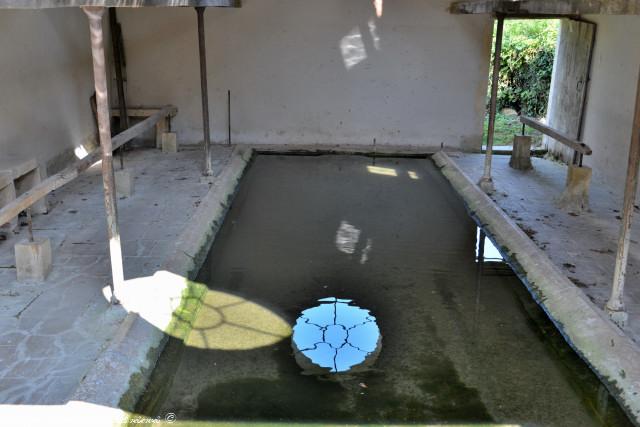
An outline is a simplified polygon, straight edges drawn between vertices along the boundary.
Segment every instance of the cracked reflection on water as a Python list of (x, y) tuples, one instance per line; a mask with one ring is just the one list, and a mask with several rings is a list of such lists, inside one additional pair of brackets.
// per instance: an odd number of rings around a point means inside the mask
[(298, 319), (293, 329), (292, 345), (297, 363), (304, 369), (304, 373), (311, 374), (344, 373), (364, 370), (374, 363), (380, 351), (381, 345), (381, 335), (374, 316), (367, 310), (354, 305), (351, 300), (331, 297), (320, 299), (320, 305), (304, 310)]

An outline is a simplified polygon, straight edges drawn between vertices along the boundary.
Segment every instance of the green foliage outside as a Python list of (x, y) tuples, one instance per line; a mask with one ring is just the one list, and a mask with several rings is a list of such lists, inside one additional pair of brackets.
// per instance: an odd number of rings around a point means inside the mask
[[(514, 135), (520, 135), (522, 132), (522, 125), (517, 115), (513, 114), (506, 114), (498, 113), (496, 116), (496, 120), (494, 136), (494, 146), (512, 146)], [(537, 148), (542, 146), (542, 134), (539, 132), (530, 128), (526, 128), (526, 134), (532, 137), (532, 147)], [(487, 135), (486, 130), (488, 127), (488, 115), (485, 119), (483, 140), (486, 144)]]
[[(537, 118), (542, 118), (546, 115), (559, 25), (559, 20), (506, 20), (504, 29), (502, 55), (502, 64), (498, 89), (496, 125), (494, 137), (494, 144), (498, 146), (511, 145), (513, 141), (513, 135), (521, 134), (522, 128), (517, 115), (503, 112), (504, 109), (512, 109), (519, 113)], [(542, 135), (538, 132), (528, 128), (525, 132), (533, 137), (533, 147), (540, 146), (542, 141)], [(485, 130), (484, 141), (486, 142), (487, 117), (485, 121)]]
[(505, 20), (502, 54), (502, 63), (498, 91), (498, 109), (510, 108), (529, 116), (538, 117), (544, 117), (546, 113), (559, 25), (559, 20)]

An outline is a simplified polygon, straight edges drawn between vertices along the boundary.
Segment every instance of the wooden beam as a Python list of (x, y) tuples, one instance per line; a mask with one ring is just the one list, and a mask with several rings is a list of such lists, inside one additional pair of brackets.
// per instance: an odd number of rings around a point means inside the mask
[(631, 15), (640, 15), (640, 0), (520, 0), (468, 0), (466, 1), (458, 1), (451, 4), (450, 9), (451, 14), (500, 14), (518, 16), (536, 15), (569, 16), (592, 14)]
[(197, 18), (198, 40), (200, 67), (201, 93), (203, 128), (203, 137), (204, 159), (203, 176), (213, 176), (210, 150), (210, 134), (209, 111), (207, 69), (206, 37), (205, 30), (204, 14), (206, 7), (196, 7)]
[[(170, 106), (148, 107), (133, 107), (127, 106), (127, 113), (129, 117), (134, 117), (138, 118), (143, 117), (150, 117), (164, 108), (172, 108), (168, 112), (167, 117), (174, 117), (177, 113), (177, 108)], [(112, 117), (120, 117), (120, 112), (119, 108), (112, 108), (111, 113)]]
[(112, 275), (111, 298), (111, 303), (119, 303), (116, 295), (124, 284), (123, 260), (118, 218), (113, 161), (113, 148), (110, 122), (111, 118), (108, 95), (104, 33), (102, 18), (105, 11), (104, 7), (91, 6), (83, 8), (89, 22), (94, 82), (96, 97), (98, 127), (100, 143), (101, 162), (108, 240)]
[(241, 0), (0, 0), (0, 9), (38, 9), (68, 7), (82, 7), (86, 6), (103, 7), (203, 7), (224, 7), (237, 8), (241, 7)]
[(520, 122), (536, 130), (571, 148), (577, 152), (584, 155), (592, 155), (592, 150), (589, 146), (566, 135), (532, 118), (525, 116), (520, 116)]
[[(5, 224), (17, 216), (23, 211), (51, 192), (65, 185), (73, 180), (90, 167), (101, 159), (101, 151), (99, 147), (83, 159), (78, 161), (73, 165), (56, 174), (49, 177), (33, 188), (21, 195), (8, 205), (0, 209), (0, 224)], [(152, 128), (165, 117), (170, 115), (178, 109), (172, 106), (167, 106), (158, 111), (150, 117), (112, 138), (112, 149), (114, 150), (120, 147), (134, 138)]]

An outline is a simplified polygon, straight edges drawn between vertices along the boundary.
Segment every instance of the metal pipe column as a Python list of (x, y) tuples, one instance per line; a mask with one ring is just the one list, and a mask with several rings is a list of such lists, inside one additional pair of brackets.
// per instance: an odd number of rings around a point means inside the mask
[(210, 148), (210, 134), (208, 96), (207, 69), (204, 20), (205, 7), (195, 7), (197, 15), (200, 68), (201, 88), (203, 123), (203, 140), (205, 161), (203, 175), (210, 176), (213, 174), (212, 170)]
[(627, 175), (625, 185), (624, 202), (620, 232), (618, 243), (611, 296), (605, 307), (607, 312), (613, 321), (621, 327), (626, 325), (628, 318), (628, 314), (625, 309), (623, 297), (631, 234), (631, 229), (634, 207), (638, 186), (638, 175), (640, 168), (640, 73), (639, 76), (635, 108), (628, 162)]
[(487, 145), (483, 175), (477, 184), (486, 192), (491, 193), (495, 191), (491, 175), (492, 156), (495, 128), (496, 113), (497, 107), (497, 99), (499, 80), (501, 65), (501, 54), (503, 38), (504, 20), (504, 16), (498, 14), (497, 19), (497, 25), (495, 49), (494, 54), (493, 69), (491, 93), (489, 118), (487, 134)]
[(110, 123), (110, 111), (108, 97), (106, 69), (104, 46), (104, 37), (102, 19), (105, 9), (101, 7), (88, 6), (83, 9), (89, 21), (97, 109), (97, 115), (101, 148), (102, 170), (106, 214), (112, 274), (112, 303), (118, 303), (116, 296), (124, 282), (122, 253), (117, 215), (111, 134)]

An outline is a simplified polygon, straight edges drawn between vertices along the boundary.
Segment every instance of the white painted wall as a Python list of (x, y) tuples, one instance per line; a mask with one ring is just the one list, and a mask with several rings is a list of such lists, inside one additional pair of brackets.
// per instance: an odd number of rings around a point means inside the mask
[(584, 128), (584, 142), (592, 147), (594, 155), (585, 157), (585, 163), (593, 168), (594, 174), (608, 184), (616, 187), (622, 192), (625, 180), (638, 77), (640, 66), (640, 50), (637, 45), (640, 38), (640, 16), (589, 16), (588, 19), (598, 24), (592, 69), (592, 77), (588, 97)]
[(87, 19), (79, 8), (41, 11), (20, 11), (0, 10), (0, 62), (0, 156), (16, 156), (35, 157), (43, 165), (56, 156), (94, 138), (95, 130), (89, 99), (93, 92), (92, 67)]
[[(486, 16), (455, 16), (448, 13), (449, 0), (388, 0), (384, 2), (383, 15), (377, 18), (372, 0), (243, 0), (243, 9), (207, 9), (206, 16), (211, 118), (214, 141), (227, 141), (227, 89), (232, 91), (232, 129), (234, 142), (262, 143), (343, 144), (371, 144), (374, 137), (382, 144), (439, 146), (442, 142), (451, 147), (480, 148), (491, 39), (492, 19)], [(150, 105), (171, 103), (179, 107), (179, 113), (174, 123), (181, 143), (192, 143), (202, 140), (196, 16), (193, 9), (119, 10), (127, 55), (128, 103)]]

